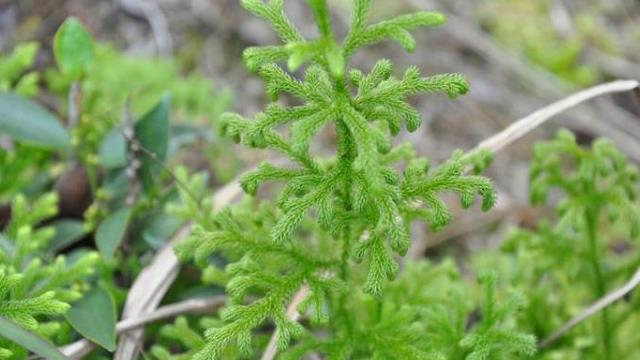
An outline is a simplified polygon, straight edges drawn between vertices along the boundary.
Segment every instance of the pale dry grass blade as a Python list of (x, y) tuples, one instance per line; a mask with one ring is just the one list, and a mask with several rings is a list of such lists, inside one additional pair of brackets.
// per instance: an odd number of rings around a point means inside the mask
[(543, 348), (556, 341), (571, 329), (615, 302), (621, 299), (633, 290), (640, 285), (640, 268), (638, 268), (631, 278), (624, 285), (613, 291), (607, 294), (585, 309), (579, 314), (570, 320), (549, 336), (540, 342), (539, 346)]
[(602, 95), (621, 92), (626, 92), (638, 89), (639, 85), (638, 81), (634, 80), (618, 80), (588, 88), (578, 92), (538, 110), (527, 116), (518, 120), (502, 131), (478, 144), (474, 150), (487, 149), (493, 152), (497, 152), (525, 135), (529, 132), (538, 127), (553, 117), (581, 103)]

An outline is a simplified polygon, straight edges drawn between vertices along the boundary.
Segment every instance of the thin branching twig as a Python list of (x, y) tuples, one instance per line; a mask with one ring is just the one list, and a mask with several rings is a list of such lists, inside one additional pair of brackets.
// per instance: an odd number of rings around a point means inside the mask
[(124, 111), (124, 128), (123, 133), (127, 144), (129, 165), (126, 170), (126, 174), (129, 179), (129, 190), (125, 202), (126, 206), (131, 207), (134, 205), (140, 193), (141, 185), (139, 176), (139, 172), (141, 165), (139, 143), (135, 141), (136, 137), (135, 129), (133, 121), (133, 115), (131, 109), (131, 99), (128, 97), (125, 104)]
[[(82, 87), (80, 83), (75, 81), (71, 83), (70, 88), (68, 94), (68, 107), (67, 128), (71, 131), (79, 125), (81, 113)], [(69, 157), (70, 163), (75, 167), (78, 163), (78, 156), (75, 147), (70, 152)]]
[[(163, 161), (158, 158), (157, 154), (143, 146), (135, 136), (135, 128), (132, 126), (133, 131), (128, 131), (126, 127), (121, 132), (127, 143), (127, 147), (130, 152), (134, 152), (136, 156), (134, 160), (138, 161), (138, 171), (140, 166), (139, 157), (138, 155), (143, 154), (156, 163), (161, 169), (167, 173), (178, 187), (185, 192), (185, 194), (191, 198), (198, 207), (200, 203), (196, 196), (175, 174)], [(206, 209), (201, 209), (199, 210), (203, 211)], [(127, 172), (129, 172), (128, 168)]]

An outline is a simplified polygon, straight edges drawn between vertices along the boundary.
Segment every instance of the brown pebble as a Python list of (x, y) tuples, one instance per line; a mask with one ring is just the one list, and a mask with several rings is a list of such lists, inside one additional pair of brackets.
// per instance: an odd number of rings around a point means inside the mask
[(56, 182), (54, 188), (59, 196), (59, 217), (74, 217), (81, 218), (92, 202), (92, 193), (86, 169), (82, 166), (76, 165), (61, 176)]

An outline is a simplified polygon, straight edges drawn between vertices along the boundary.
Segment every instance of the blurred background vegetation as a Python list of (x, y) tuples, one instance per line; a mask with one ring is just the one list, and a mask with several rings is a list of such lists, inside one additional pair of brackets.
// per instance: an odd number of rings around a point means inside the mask
[[(240, 58), (244, 47), (277, 43), (276, 37), (266, 24), (244, 11), (236, 0), (0, 0), (0, 90), (11, 90), (34, 100), (65, 119), (70, 111), (67, 99), (72, 80), (57, 71), (52, 46), (54, 33), (69, 15), (80, 19), (99, 42), (88, 74), (83, 80), (83, 115), (71, 132), (71, 142), (80, 167), (60, 161), (58, 155), (40, 147), (15, 142), (0, 133), (0, 227), (10, 220), (10, 205), (17, 191), (34, 196), (54, 188), (60, 197), (59, 218), (87, 218), (81, 224), (85, 232), (93, 230), (121, 206), (127, 194), (121, 187), (126, 168), (126, 155), (111, 152), (129, 96), (132, 116), (144, 118), (168, 90), (172, 96), (171, 130), (166, 159), (169, 168), (180, 164), (194, 171), (204, 171), (211, 190), (229, 181), (243, 170), (275, 154), (250, 150), (219, 138), (214, 128), (217, 117), (227, 109), (249, 116), (264, 107), (265, 97), (260, 79), (247, 71)], [(395, 140), (414, 142), (418, 152), (438, 162), (449, 157), (454, 149), (469, 149), (517, 119), (582, 87), (617, 78), (637, 78), (640, 73), (640, 2), (626, 0), (374, 0), (375, 19), (416, 9), (438, 10), (448, 15), (448, 23), (438, 29), (416, 32), (417, 52), (407, 55), (398, 45), (386, 43), (364, 50), (354, 58), (354, 67), (369, 69), (379, 57), (391, 58), (399, 70), (415, 63), (424, 73), (461, 72), (471, 81), (471, 93), (454, 101), (437, 96), (415, 102), (427, 125)], [(422, 224), (414, 226), (413, 235), (420, 245), (412, 249), (412, 258), (455, 256), (465, 271), (468, 253), (498, 247), (512, 225), (534, 228), (551, 210), (529, 205), (529, 169), (534, 141), (551, 137), (560, 126), (574, 130), (579, 144), (588, 144), (597, 137), (606, 136), (635, 163), (640, 162), (640, 126), (633, 97), (627, 94), (600, 99), (563, 114), (498, 155), (488, 173), (498, 187), (499, 203), (494, 211), (461, 213), (444, 232), (433, 234)], [(152, 209), (135, 219), (139, 225), (130, 244), (147, 250), (159, 248), (180, 224), (169, 220), (162, 208), (176, 199), (175, 191), (162, 191), (161, 186), (142, 197), (141, 208)], [(310, 13), (303, 1), (285, 1), (288, 14), (306, 35), (316, 32)], [(344, 33), (349, 17), (349, 0), (331, 0), (336, 28)], [(100, 270), (103, 277), (139, 271), (144, 259), (128, 259), (121, 270), (113, 263)], [(132, 279), (122, 275), (110, 289), (124, 302), (125, 289)], [(622, 253), (631, 246), (624, 238), (614, 238), (610, 244), (613, 253)], [(325, 132), (315, 152), (333, 148), (333, 133)], [(170, 182), (168, 174), (159, 174), (159, 184)], [(186, 298), (190, 294), (171, 292), (169, 297)], [(70, 242), (57, 245), (56, 251), (74, 245)], [(189, 288), (190, 293), (212, 289)], [(86, 234), (82, 231), (72, 241), (78, 241)]]

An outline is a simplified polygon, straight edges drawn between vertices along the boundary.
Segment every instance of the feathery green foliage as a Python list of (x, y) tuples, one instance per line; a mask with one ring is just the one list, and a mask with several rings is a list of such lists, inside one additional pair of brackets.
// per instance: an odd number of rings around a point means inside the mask
[[(416, 43), (408, 31), (418, 27), (439, 25), (445, 21), (443, 14), (428, 12), (408, 14), (374, 24), (367, 24), (370, 0), (355, 0), (350, 32), (339, 42), (332, 33), (327, 4), (321, 0), (308, 1), (317, 23), (319, 38), (307, 41), (283, 12), (283, 0), (246, 0), (241, 3), (248, 11), (269, 22), (285, 45), (248, 48), (243, 55), (248, 67), (263, 77), (267, 94), (274, 101), (252, 119), (236, 114), (224, 114), (221, 120), (223, 133), (250, 147), (273, 149), (298, 165), (286, 168), (265, 162), (241, 180), (241, 184), (246, 193), (254, 196), (265, 181), (277, 181), (285, 184), (276, 201), (277, 209), (264, 202), (258, 210), (245, 207), (218, 213), (210, 223), (200, 224), (191, 238), (176, 249), (182, 258), (192, 257), (203, 267), (213, 252), (222, 252), (233, 262), (225, 267), (228, 277), (227, 290), (234, 300), (222, 313), (223, 325), (206, 331), (207, 343), (196, 359), (215, 359), (234, 339), (243, 354), (251, 353), (252, 331), (269, 319), (275, 324), (279, 350), (286, 348), (291, 338), (302, 334), (304, 328), (286, 315), (286, 305), (300, 288), (308, 287), (310, 291), (302, 306), (317, 323), (330, 322), (332, 335), (346, 335), (345, 341), (355, 341), (350, 325), (345, 322), (347, 298), (360, 287), (380, 299), (386, 283), (400, 270), (393, 254), (404, 255), (410, 246), (409, 223), (419, 217), (437, 230), (449, 223), (451, 215), (440, 194), (446, 192), (459, 193), (463, 207), (468, 208), (479, 194), (483, 199), (482, 210), (489, 210), (496, 200), (490, 180), (476, 175), (466, 176), (464, 171), (472, 165), (480, 172), (488, 163), (488, 155), (482, 152), (467, 157), (460, 151), (440, 166), (431, 168), (427, 159), (417, 157), (410, 145), (391, 148), (391, 137), (398, 134), (403, 124), (411, 132), (420, 126), (420, 115), (407, 101), (408, 97), (425, 93), (442, 93), (454, 98), (467, 92), (468, 84), (460, 74), (445, 74), (423, 77), (417, 67), (409, 67), (400, 78), (394, 77), (391, 62), (380, 60), (368, 74), (346, 68), (351, 56), (361, 47), (386, 40), (396, 41), (411, 52)], [(324, 128), (332, 128), (337, 135), (336, 156), (327, 158), (315, 157), (310, 150), (311, 140)], [(280, 68), (276, 62), (285, 60), (291, 72), (307, 64), (302, 80)], [(281, 94), (289, 94), (299, 104), (289, 106), (276, 102)], [(360, 262), (365, 264), (365, 279), (356, 279), (354, 273), (361, 270)], [(245, 304), (247, 294), (258, 294), (258, 299)], [(327, 316), (327, 308), (338, 313), (338, 319)]]
[[(54, 316), (64, 314), (69, 307), (68, 303), (80, 298), (86, 289), (86, 283), (81, 280), (94, 272), (94, 266), (100, 257), (93, 252), (81, 256), (68, 263), (64, 256), (59, 256), (50, 263), (44, 263), (42, 257), (38, 256), (55, 233), (52, 227), (36, 227), (40, 222), (56, 213), (57, 195), (49, 193), (42, 196), (29, 205), (23, 195), (17, 195), (12, 204), (12, 219), (6, 229), (0, 236), (0, 316), (7, 318), (28, 329), (36, 332), (45, 337), (54, 335), (60, 328), (61, 324)], [(0, 340), (0, 346), (8, 349), (17, 356), (24, 353), (24, 349), (18, 348), (4, 340)], [(43, 324), (42, 319), (48, 321)]]
[(51, 155), (49, 151), (22, 144), (15, 144), (14, 148), (10, 151), (0, 151), (0, 167), (3, 171), (0, 174), (0, 199), (5, 200), (10, 200), (14, 194), (25, 188), (38, 186), (37, 180), (40, 178), (42, 166), (50, 161)]
[[(154, 345), (151, 350), (151, 354), (156, 358), (160, 360), (184, 360), (189, 359), (198, 351), (204, 347), (205, 341), (201, 334), (193, 330), (189, 325), (187, 318), (183, 317), (178, 317), (173, 324), (163, 326), (160, 331), (161, 336), (183, 345), (189, 350), (186, 352), (178, 355), (174, 355), (166, 348), (160, 345)], [(211, 322), (211, 320), (205, 318), (200, 322)]]
[[(524, 291), (530, 301), (518, 320), (523, 327), (540, 337), (547, 336), (575, 314), (575, 309), (585, 303), (592, 302), (614, 288), (613, 284), (619, 283), (629, 277), (639, 262), (637, 251), (627, 251), (617, 254), (612, 250), (619, 246), (619, 238), (635, 240), (639, 236), (640, 210), (638, 203), (638, 169), (629, 163), (625, 156), (608, 140), (596, 139), (589, 149), (579, 145), (569, 131), (561, 130), (554, 140), (537, 144), (531, 169), (531, 202), (542, 206), (554, 190), (560, 190), (561, 196), (557, 203), (555, 217), (541, 222), (536, 230), (517, 229), (509, 235), (503, 246), (505, 252), (513, 255), (514, 266), (509, 267), (511, 282)], [(631, 304), (622, 304), (604, 310), (597, 317), (572, 331), (559, 345), (560, 356), (567, 357), (615, 359), (632, 350), (627, 344), (615, 340), (634, 319), (627, 317)], [(623, 245), (635, 247), (632, 242), (623, 239)]]
[(506, 328), (501, 323), (508, 319), (518, 307), (522, 306), (524, 299), (520, 296), (514, 295), (502, 305), (498, 304), (496, 298), (496, 284), (497, 278), (495, 273), (480, 273), (479, 279), (484, 288), (482, 320), (478, 326), (461, 340), (460, 345), (464, 348), (468, 348), (472, 351), (466, 356), (465, 360), (484, 360), (502, 358), (507, 354), (514, 353), (531, 356), (536, 352), (536, 340), (534, 336), (513, 331), (513, 328)]
[[(436, 265), (420, 261), (407, 263), (403, 274), (385, 289), (385, 297), (380, 301), (368, 294), (356, 292), (347, 300), (345, 313), (332, 314), (351, 325), (351, 332), (336, 334), (329, 339), (318, 339), (306, 333), (296, 345), (281, 355), (284, 360), (300, 359), (312, 351), (332, 359), (446, 359), (450, 360), (467, 359), (498, 359), (518, 354), (531, 355), (535, 350), (535, 337), (514, 332), (513, 316), (522, 297), (514, 296), (504, 299), (498, 297), (495, 273), (484, 273), (480, 278), (485, 299), (480, 310), (471, 298), (468, 285), (462, 280), (455, 264), (449, 260)], [(482, 321), (472, 324), (475, 312), (481, 310)]]

